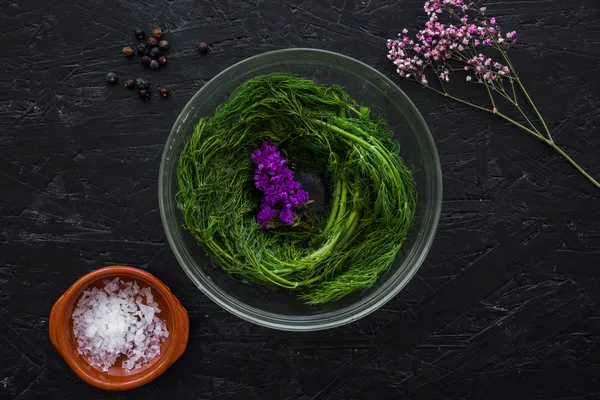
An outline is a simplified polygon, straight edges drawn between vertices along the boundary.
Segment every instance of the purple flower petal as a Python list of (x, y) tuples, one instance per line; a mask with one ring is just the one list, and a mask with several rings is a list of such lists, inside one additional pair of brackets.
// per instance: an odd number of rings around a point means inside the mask
[(274, 222), (275, 216), (279, 215), (279, 218), (282, 223), (293, 224), (294, 218), (293, 207), (303, 206), (308, 202), (309, 196), (307, 192), (302, 189), (302, 185), (294, 180), (294, 173), (287, 167), (288, 163), (281, 155), (276, 146), (268, 142), (264, 142), (262, 146), (253, 152), (251, 156), (252, 160), (257, 166), (254, 178), (255, 187), (263, 192), (264, 196), (261, 203), (262, 207), (257, 216), (257, 220), (262, 227), (266, 228)]
[(290, 224), (290, 225), (294, 223), (294, 216), (291, 208), (286, 208), (282, 210), (281, 210), (279, 214), (279, 217), (282, 223)]
[(267, 206), (266, 206), (261, 209), (257, 215), (257, 219), (260, 225), (264, 228), (266, 228), (269, 223), (272, 222), (275, 217), (278, 213), (278, 210), (273, 209)]

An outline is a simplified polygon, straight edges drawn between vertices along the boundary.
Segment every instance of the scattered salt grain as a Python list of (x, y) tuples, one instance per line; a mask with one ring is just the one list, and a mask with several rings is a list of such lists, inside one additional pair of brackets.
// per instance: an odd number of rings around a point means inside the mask
[(139, 369), (144, 364), (156, 358), (160, 353), (160, 343), (169, 336), (165, 321), (160, 319), (157, 315), (161, 311), (156, 303), (149, 287), (140, 288), (137, 282), (124, 282), (117, 277), (111, 281), (104, 281), (103, 289), (95, 288), (84, 291), (72, 315), (73, 321), (73, 330), (78, 346), (77, 350), (79, 354), (87, 356), (90, 363), (106, 371), (115, 364), (120, 355), (124, 355), (128, 358), (121, 364), (125, 370)]

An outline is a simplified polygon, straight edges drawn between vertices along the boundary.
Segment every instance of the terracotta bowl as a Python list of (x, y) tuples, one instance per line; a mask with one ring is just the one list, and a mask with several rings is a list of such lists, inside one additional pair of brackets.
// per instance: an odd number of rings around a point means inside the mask
[[(102, 389), (115, 391), (132, 389), (148, 383), (166, 371), (183, 353), (187, 345), (189, 332), (189, 319), (186, 311), (168, 287), (153, 275), (140, 269), (124, 266), (111, 266), (96, 270), (84, 276), (74, 283), (56, 302), (52, 308), (49, 320), (49, 334), (52, 343), (65, 360), (69, 366), (82, 380), (91, 385)], [(128, 282), (134, 280), (142, 287), (150, 287), (155, 301), (161, 310), (159, 317), (165, 321), (170, 335), (161, 345), (161, 354), (138, 370), (126, 371), (120, 366), (124, 356), (118, 359), (114, 366), (106, 372), (97, 367), (90, 365), (85, 357), (77, 353), (77, 343), (73, 333), (73, 327), (72, 314), (83, 291), (92, 287), (103, 287), (103, 280), (113, 280), (116, 276)]]

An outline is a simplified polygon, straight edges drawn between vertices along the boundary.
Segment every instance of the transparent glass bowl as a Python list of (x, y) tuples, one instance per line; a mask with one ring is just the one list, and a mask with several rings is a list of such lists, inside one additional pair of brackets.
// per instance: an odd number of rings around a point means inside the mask
[[(212, 300), (228, 311), (248, 321), (271, 328), (292, 331), (315, 331), (339, 326), (359, 319), (379, 308), (397, 294), (415, 274), (425, 259), (434, 237), (440, 215), (442, 195), (442, 180), (439, 160), (432, 136), (424, 120), (408, 97), (389, 79), (364, 63), (333, 52), (311, 49), (289, 49), (265, 53), (249, 58), (226, 69), (201, 88), (181, 112), (172, 129), (165, 147), (160, 168), (159, 185), (159, 202), (162, 220), (168, 240), (178, 261), (191, 280)], [(205, 255), (201, 247), (183, 227), (183, 216), (176, 203), (178, 157), (200, 117), (212, 115), (218, 105), (222, 104), (239, 85), (252, 77), (275, 72), (285, 72), (309, 78), (320, 84), (336, 84), (345, 88), (358, 102), (375, 110), (387, 119), (401, 145), (402, 158), (414, 169), (418, 193), (418, 202), (415, 220), (409, 236), (391, 269), (371, 288), (354, 293), (336, 302), (319, 306), (307, 306), (297, 299), (296, 293), (283, 290), (271, 290), (230, 276)]]

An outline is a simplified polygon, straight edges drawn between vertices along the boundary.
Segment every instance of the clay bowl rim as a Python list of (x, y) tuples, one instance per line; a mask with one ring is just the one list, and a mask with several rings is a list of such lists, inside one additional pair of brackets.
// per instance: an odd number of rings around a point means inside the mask
[[(88, 273), (73, 283), (53, 305), (49, 320), (49, 334), (52, 343), (68, 365), (79, 378), (91, 385), (101, 389), (113, 391), (120, 391), (132, 389), (148, 383), (164, 373), (184, 352), (189, 338), (189, 320), (187, 312), (168, 287), (156, 277), (148, 272), (138, 268), (127, 266), (115, 265), (101, 268)], [(123, 382), (111, 382), (109, 377), (105, 380), (100, 380), (88, 373), (81, 365), (86, 362), (83, 358), (75, 357), (65, 348), (72, 347), (68, 338), (69, 334), (63, 323), (68, 306), (75, 302), (84, 290), (92, 284), (103, 278), (120, 276), (118, 275), (130, 276), (150, 286), (161, 294), (170, 310), (174, 328), (161, 349), (160, 359), (153, 365), (143, 371), (131, 376), (131, 380)]]

